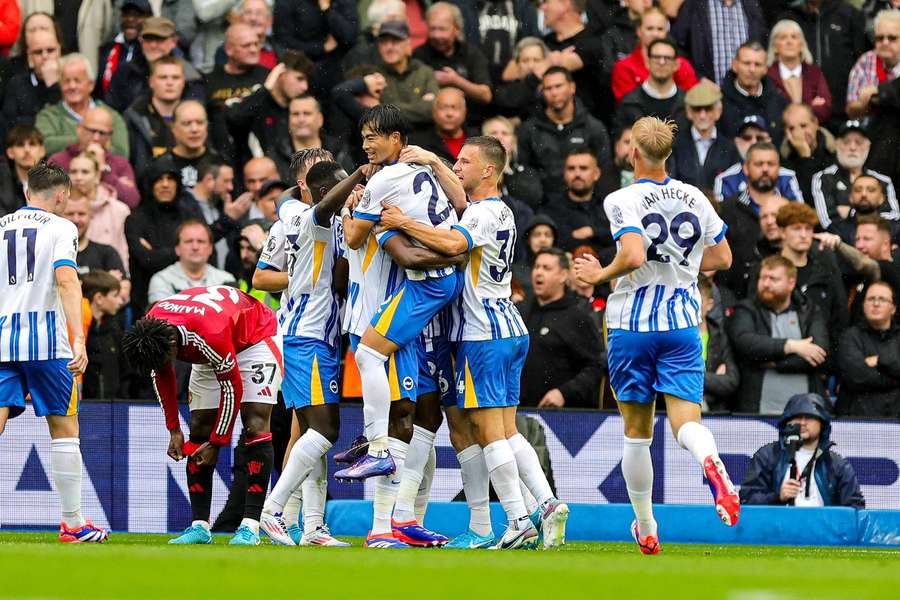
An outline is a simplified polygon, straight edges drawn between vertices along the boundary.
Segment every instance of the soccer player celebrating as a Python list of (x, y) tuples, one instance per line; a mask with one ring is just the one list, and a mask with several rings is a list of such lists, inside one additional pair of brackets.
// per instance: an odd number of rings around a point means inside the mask
[[(270, 416), (283, 376), (283, 367), (275, 314), (256, 299), (234, 288), (218, 286), (192, 288), (159, 301), (124, 337), (123, 350), (130, 363), (149, 370), (155, 392), (164, 412), (166, 426), (170, 433), (168, 456), (177, 461), (187, 457), (186, 471), (193, 521), (183, 534), (169, 542), (173, 544), (207, 544), (212, 542), (209, 525), (213, 475), (220, 449), (230, 444), (236, 415), (240, 412), (245, 435), (248, 476), (244, 518), (229, 545), (259, 545), (259, 519), (269, 482), (274, 456), (271, 439)], [(192, 363), (189, 390), (191, 416), (189, 442), (185, 443), (179, 420), (175, 359)]]
[(675, 125), (651, 116), (638, 119), (632, 128), (635, 183), (608, 196), (604, 207), (619, 249), (611, 264), (603, 266), (592, 256), (575, 259), (574, 273), (580, 280), (595, 285), (617, 280), (606, 309), (610, 382), (624, 420), (624, 444), (622, 470), (636, 518), (631, 531), (643, 554), (657, 554), (661, 548), (652, 509), (653, 471), (650, 452), (656, 395), (664, 394), (670, 425), (679, 444), (694, 456), (714, 490), (716, 509), (724, 524), (732, 526), (738, 521), (740, 509), (738, 496), (721, 461), (711, 432), (700, 421), (704, 381), (703, 355), (699, 329), (701, 299), (697, 287), (698, 272), (728, 269), (732, 256), (725, 234), (727, 228), (699, 189), (668, 177), (664, 164), (671, 152)]
[(516, 429), (515, 414), (519, 399), (519, 382), (529, 343), (526, 327), (511, 300), (511, 265), (516, 233), (513, 213), (500, 199), (499, 182), (507, 162), (506, 150), (496, 138), (478, 137), (467, 140), (460, 152), (454, 170), (471, 202), (459, 222), (450, 229), (436, 228), (404, 215), (398, 206), (385, 207), (381, 216), (382, 227), (400, 230), (430, 248), (449, 256), (468, 251), (472, 256), (466, 268), (462, 295), (454, 310), (450, 339), (459, 344), (456, 357), (457, 408), (465, 409), (475, 439), (482, 450), (489, 477), (509, 520), (509, 526), (495, 546), (502, 549), (523, 547), (536, 541), (538, 533), (525, 505), (519, 483), (520, 477), (540, 505), (536, 518), (543, 528), (545, 549), (563, 544), (569, 508), (554, 497), (534, 450)]
[[(70, 180), (66, 172), (54, 165), (40, 163), (28, 171), (27, 206), (0, 218), (0, 236), (4, 241), (6, 291), (0, 297), (0, 337), (8, 336), (0, 346), (0, 434), (8, 419), (24, 412), (26, 393), (30, 395), (35, 414), (46, 418), (50, 435), (51, 475), (60, 498), (62, 516), (59, 537), (62, 542), (105, 542), (110, 532), (94, 525), (81, 515), (81, 492), (82, 460), (80, 446), (78, 412), (80, 396), (75, 377), (83, 373), (87, 365), (84, 336), (81, 329), (81, 288), (76, 269), (78, 234), (74, 225), (60, 216), (69, 198)], [(68, 324), (72, 324), (74, 333), (71, 346), (68, 337)]]

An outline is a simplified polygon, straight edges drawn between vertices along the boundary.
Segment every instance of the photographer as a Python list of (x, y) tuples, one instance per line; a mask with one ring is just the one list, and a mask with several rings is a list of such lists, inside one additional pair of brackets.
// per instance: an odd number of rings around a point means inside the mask
[(740, 489), (741, 504), (811, 506), (843, 506), (864, 508), (865, 504), (854, 469), (848, 460), (830, 450), (831, 420), (824, 401), (817, 393), (791, 396), (779, 422), (779, 440), (762, 447), (753, 455)]

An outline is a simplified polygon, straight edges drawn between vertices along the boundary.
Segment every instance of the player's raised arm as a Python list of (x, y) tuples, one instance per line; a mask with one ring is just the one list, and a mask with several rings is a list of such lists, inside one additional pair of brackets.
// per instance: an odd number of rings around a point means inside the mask
[(411, 145), (405, 147), (400, 154), (400, 162), (419, 164), (428, 166), (433, 170), (439, 184), (459, 217), (468, 205), (467, 195), (460, 180), (451, 167), (444, 163), (437, 155), (418, 146)]
[[(365, 212), (369, 209), (370, 200), (375, 192), (368, 187), (360, 202), (360, 207), (352, 212), (350, 207), (345, 206), (341, 213), (344, 237), (348, 247), (355, 250), (360, 248), (378, 220), (378, 213)], [(364, 179), (371, 177), (378, 168), (376, 165), (367, 164), (360, 167), (352, 174), (329, 191), (320, 203), (331, 203), (339, 199), (344, 203), (350, 198), (357, 184), (361, 183)]]
[(575, 259), (574, 273), (577, 278), (587, 283), (596, 285), (608, 282), (628, 274), (642, 266), (646, 259), (642, 236), (640, 233), (629, 231), (621, 235), (618, 240), (620, 245), (615, 257), (609, 265), (603, 267), (595, 257), (588, 255)]
[(391, 205), (384, 205), (382, 209), (380, 225), (382, 229), (402, 231), (410, 237), (420, 242), (430, 249), (448, 257), (455, 256), (468, 252), (471, 248), (466, 235), (457, 229), (437, 229), (431, 226), (420, 223), (404, 214), (398, 207)]
[(55, 276), (67, 324), (71, 324), (73, 358), (68, 365), (69, 370), (77, 375), (83, 373), (88, 363), (85, 346), (85, 339), (82, 327), (82, 297), (81, 284), (74, 266), (64, 265), (55, 268)]
[(286, 258), (285, 253), (285, 239), (282, 221), (277, 221), (270, 230), (257, 263), (252, 282), (253, 288), (269, 292), (279, 292), (287, 288), (288, 282), (288, 275), (285, 269)]
[(384, 249), (398, 265), (406, 269), (428, 270), (463, 264), (468, 257), (464, 252), (455, 256), (440, 254), (430, 249), (413, 245), (407, 236), (394, 230), (384, 235), (381, 242)]

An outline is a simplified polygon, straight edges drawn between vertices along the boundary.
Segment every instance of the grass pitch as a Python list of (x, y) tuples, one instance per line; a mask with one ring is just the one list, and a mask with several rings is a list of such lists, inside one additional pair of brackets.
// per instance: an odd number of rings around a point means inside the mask
[(114, 534), (106, 545), (62, 545), (53, 533), (5, 533), (0, 534), (1, 598), (191, 598), (343, 598), (384, 599), (452, 598), (456, 600), (514, 598), (543, 598), (551, 600), (574, 598), (660, 599), (679, 598), (726, 598), (735, 600), (900, 598), (900, 551), (862, 548), (798, 548), (664, 544), (663, 554), (651, 558), (639, 554), (634, 544), (573, 542), (558, 551), (456, 551), (429, 549), (400, 551), (364, 549), (356, 538), (354, 548), (287, 548), (264, 544), (257, 548), (229, 547), (227, 536), (216, 536), (213, 546), (167, 547), (169, 536)]

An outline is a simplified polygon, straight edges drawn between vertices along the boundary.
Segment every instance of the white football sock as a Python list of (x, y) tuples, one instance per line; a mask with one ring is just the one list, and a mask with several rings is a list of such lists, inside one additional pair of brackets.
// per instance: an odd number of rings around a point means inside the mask
[(656, 522), (653, 517), (652, 503), (653, 469), (650, 450), (652, 439), (629, 438), (625, 436), (624, 441), (622, 464), (622, 471), (628, 493), (638, 524), (640, 536), (655, 535), (657, 530)]
[(304, 499), (303, 504), (303, 531), (311, 532), (324, 524), (324, 515), (326, 506), (327, 494), (327, 458), (323, 455), (316, 463), (311, 472), (303, 482), (300, 488)]
[(490, 480), (505, 511), (510, 524), (515, 526), (521, 519), (529, 517), (524, 505), (519, 485), (519, 476), (515, 457), (506, 438), (492, 442), (483, 448), (485, 462), (490, 476)]
[(537, 509), (539, 505), (537, 501), (520, 477), (520, 488), (526, 508), (530, 515)]
[(436, 451), (432, 445), (423, 473), (423, 478), (418, 491), (415, 501), (415, 515), (417, 522), (424, 525), (424, 520), (430, 497), (430, 493), (434, 477), (436, 466)]
[(491, 536), (493, 532), (490, 515), (489, 498), (490, 479), (483, 452), (480, 446), (474, 444), (456, 454), (460, 464), (463, 487), (470, 513), (469, 529), (480, 536)]
[(292, 448), (286, 465), (274, 488), (264, 504), (264, 510), (272, 514), (282, 512), (284, 507), (294, 490), (298, 488), (316, 465), (332, 446), (329, 440), (310, 427), (297, 441)]
[(413, 434), (408, 449), (401, 474), (401, 482), (398, 490), (393, 513), (395, 520), (399, 522), (407, 522), (415, 519), (415, 503), (424, 474), (424, 470), (434, 444), (435, 434), (419, 426), (413, 426)]
[[(295, 525), (299, 525), (299, 515), (302, 504), (302, 484), (301, 487), (292, 492), (282, 511), (282, 517), (287, 526)], [(308, 475), (307, 480), (310, 479)]]
[(387, 437), (390, 408), (390, 386), (384, 364), (389, 358), (361, 343), (354, 354), (359, 369), (362, 386), (365, 431), (365, 435), (369, 442), (368, 453), (374, 456), (380, 456), (388, 447)]
[(208, 522), (207, 521), (199, 520), (194, 520), (196, 521), (192, 521), (192, 526), (198, 526), (198, 525), (202, 527), (208, 532), (210, 531), (210, 526)]
[(373, 502), (373, 524), (371, 532), (372, 535), (391, 533), (391, 516), (400, 482), (397, 476), (403, 469), (408, 446), (405, 442), (394, 438), (388, 438), (389, 449), (396, 465), (395, 471), (391, 474), (376, 478)]
[(691, 452), (697, 462), (702, 466), (705, 459), (710, 456), (718, 459), (718, 453), (714, 437), (707, 427), (697, 422), (686, 422), (680, 428), (678, 434), (677, 439), (682, 448), (684, 448)]
[(508, 441), (515, 457), (520, 478), (540, 506), (553, 498), (553, 494), (539, 460), (535, 450), (520, 432), (508, 439)]
[(249, 528), (255, 535), (259, 536), (259, 521), (253, 519), (247, 518), (243, 518), (240, 524), (241, 526), (245, 526)]
[(81, 527), (86, 522), (81, 513), (81, 499), (82, 461), (79, 437), (59, 438), (51, 440), (51, 475), (60, 498), (62, 520), (68, 527), (73, 528)]

